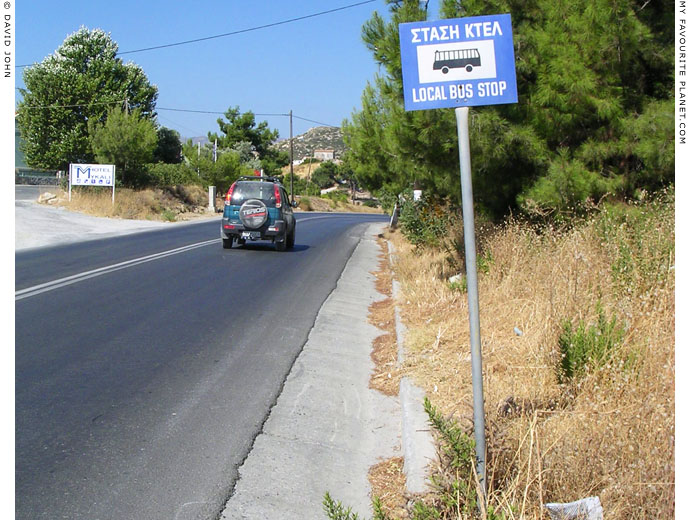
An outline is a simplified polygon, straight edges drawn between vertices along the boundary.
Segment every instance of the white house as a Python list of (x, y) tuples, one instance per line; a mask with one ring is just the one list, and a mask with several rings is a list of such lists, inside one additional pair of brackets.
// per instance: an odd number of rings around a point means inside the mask
[(313, 157), (320, 160), (325, 161), (331, 161), (335, 159), (335, 150), (331, 149), (322, 149), (320, 150), (314, 150)]

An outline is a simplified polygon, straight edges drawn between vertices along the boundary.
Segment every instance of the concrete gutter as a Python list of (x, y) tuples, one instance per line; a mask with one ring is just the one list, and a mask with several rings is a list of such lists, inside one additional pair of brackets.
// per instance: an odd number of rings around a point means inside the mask
[(336, 287), (322, 307), (306, 343), (286, 380), (284, 388), (245, 462), (239, 469), (239, 479), (222, 515), (222, 519), (276, 518), (287, 519), (324, 519), (322, 503), (326, 492), (364, 518), (371, 517), (372, 512), (368, 474), (369, 468), (382, 460), (395, 456), (400, 444), (401, 411), (397, 400), (369, 388), (369, 379), (374, 367), (371, 355), (373, 340), (383, 332), (367, 322), (370, 304), (385, 297), (375, 289), (374, 271), (378, 262), (379, 248), (374, 238), (383, 225), (376, 224), (369, 226), (346, 266)]
[[(369, 468), (382, 460), (399, 455), (402, 448), (408, 493), (426, 492), (429, 462), (436, 459), (435, 447), (423, 406), (424, 393), (407, 378), (401, 380), (399, 399), (386, 396), (368, 386), (373, 367), (371, 356), (373, 340), (383, 332), (367, 322), (370, 303), (385, 299), (376, 289), (374, 275), (380, 250), (374, 238), (381, 230), (382, 224), (370, 225), (347, 264), (335, 289), (323, 305), (305, 345), (286, 380), (284, 388), (239, 472), (239, 478), (220, 520), (269, 518), (294, 519), (324, 519), (322, 504), (325, 492), (363, 518), (369, 518), (373, 515), (368, 474)], [(404, 328), (396, 307), (396, 330), (402, 363)], [(400, 287), (394, 281), (394, 297)]]
[[(406, 488), (409, 493), (418, 494), (428, 491), (429, 464), (437, 459), (436, 449), (428, 421), (428, 417), (423, 406), (425, 395), (424, 391), (413, 383), (409, 377), (403, 377), (400, 383), (399, 396), (402, 413), (402, 448), (404, 456), (404, 472), (406, 476)], [(398, 366), (402, 365), (404, 361), (404, 337), (406, 333), (406, 328), (401, 319), (399, 310), (396, 304), (395, 309), (395, 325), (398, 349)], [(400, 283), (393, 278), (393, 300), (398, 301), (400, 294)], [(395, 246), (388, 240), (390, 266), (393, 267), (395, 260)]]

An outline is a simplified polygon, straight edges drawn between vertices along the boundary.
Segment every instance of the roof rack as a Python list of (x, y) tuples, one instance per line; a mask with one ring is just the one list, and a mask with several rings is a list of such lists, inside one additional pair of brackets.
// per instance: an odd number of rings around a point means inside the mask
[(237, 181), (238, 180), (259, 180), (264, 181), (275, 182), (280, 184), (280, 180), (276, 177), (270, 176), (266, 176), (245, 175), (238, 177)]

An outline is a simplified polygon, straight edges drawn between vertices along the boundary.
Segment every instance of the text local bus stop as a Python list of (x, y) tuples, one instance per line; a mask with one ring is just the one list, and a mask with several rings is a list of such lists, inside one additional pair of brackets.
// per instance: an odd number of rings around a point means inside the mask
[(511, 20), (510, 14), (495, 15), (399, 24), (399, 29), (405, 110), (409, 111), (426, 109), (455, 108), (458, 132), (465, 250), (472, 364), (473, 399), (477, 470), (481, 486), (483, 506), (486, 498), (485, 464), (486, 454), (482, 371), (476, 255), (468, 118), (469, 107), (513, 103), (518, 102)]

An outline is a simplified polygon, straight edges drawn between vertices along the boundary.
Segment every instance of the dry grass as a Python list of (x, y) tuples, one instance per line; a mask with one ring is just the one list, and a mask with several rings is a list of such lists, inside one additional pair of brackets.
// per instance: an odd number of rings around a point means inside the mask
[(386, 295), (386, 299), (372, 303), (369, 308), (369, 322), (385, 333), (375, 339), (371, 356), (375, 366), (370, 378), (369, 387), (390, 396), (398, 395), (400, 380), (400, 371), (397, 361), (397, 342), (395, 324), (395, 308), (392, 296), (392, 278), (389, 260), (387, 242), (379, 238), (378, 242), (381, 249), (379, 260), (379, 269), (374, 274), (376, 278), (376, 288), (379, 293)]
[[(208, 192), (205, 187), (193, 185), (185, 186), (179, 185), (170, 187), (135, 190), (126, 188), (117, 188), (115, 194), (115, 204), (112, 200), (112, 188), (73, 188), (71, 202), (66, 192), (62, 192), (56, 201), (49, 204), (63, 206), (70, 210), (100, 217), (160, 221), (180, 221), (216, 215), (208, 212)], [(382, 213), (381, 208), (372, 208), (359, 204), (344, 203), (316, 197), (309, 197), (302, 200), (298, 197), (300, 211), (339, 212)], [(216, 207), (219, 212), (223, 207), (223, 200), (220, 196), (216, 201)]]
[(382, 208), (375, 208), (359, 204), (353, 204), (350, 202), (335, 201), (327, 198), (323, 198), (315, 196), (296, 196), (296, 199), (299, 203), (299, 209), (302, 211), (329, 212), (343, 212), (366, 213), (370, 213), (383, 214)]
[[(552, 228), (538, 229), (513, 221), (479, 238), (488, 267), (480, 276), (479, 288), (490, 493), (490, 503), (509, 518), (547, 519), (541, 503), (566, 502), (593, 495), (600, 496), (607, 520), (672, 518), (674, 513), (674, 331), (675, 321), (673, 249), (674, 237), (674, 200), (660, 206), (650, 204), (624, 210), (630, 217), (620, 218), (615, 208), (566, 230)], [(424, 388), (433, 404), (472, 430), (472, 399), (467, 294), (449, 287), (447, 254), (412, 247), (399, 233), (389, 235), (397, 250), (395, 272), (404, 296), (397, 302), (407, 326), (405, 372)], [(556, 374), (560, 358), (558, 343), (564, 320), (595, 324), (599, 306), (607, 316), (615, 315), (625, 328), (621, 347), (613, 360), (569, 384), (559, 385)]]
[[(379, 236), (377, 242), (380, 249), (378, 270), (372, 274), (376, 277), (375, 287), (377, 291), (387, 298), (373, 303), (369, 306), (369, 322), (384, 332), (374, 340), (371, 356), (374, 363), (374, 369), (370, 377), (369, 387), (390, 396), (398, 395), (400, 383), (400, 369), (397, 362), (397, 344), (395, 324), (395, 306), (392, 296), (392, 272), (389, 259), (388, 242)], [(405, 506), (407, 502), (404, 495), (406, 484), (403, 468), (404, 462), (402, 457), (395, 457), (381, 462), (369, 469), (368, 478), (372, 488), (372, 496), (379, 499), (383, 510), (388, 516), (399, 517), (406, 514)]]
[(405, 488), (405, 476), (403, 471), (404, 461), (402, 457), (394, 457), (381, 462), (371, 468), (369, 472), (369, 480), (372, 486), (372, 496), (377, 497), (380, 502), (382, 510), (391, 518), (406, 518), (408, 513), (406, 508), (407, 500), (403, 492)]
[(62, 193), (58, 198), (58, 205), (65, 207), (70, 210), (100, 217), (145, 220), (184, 220), (206, 215), (214, 215), (207, 212), (208, 200), (208, 193), (202, 186), (178, 186), (164, 189), (153, 189), (135, 190), (124, 188), (116, 188), (114, 205), (112, 198), (112, 188), (73, 188), (70, 202), (67, 193)]

